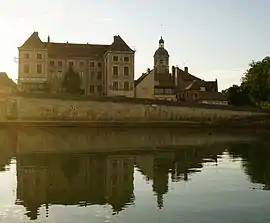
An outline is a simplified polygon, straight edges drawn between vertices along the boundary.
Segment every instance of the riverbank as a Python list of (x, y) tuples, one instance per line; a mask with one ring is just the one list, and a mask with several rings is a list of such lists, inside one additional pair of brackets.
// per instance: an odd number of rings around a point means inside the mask
[(39, 121), (34, 121), (4, 121), (0, 122), (0, 127), (61, 127), (77, 127), (100, 128), (108, 128), (112, 127), (127, 128), (125, 127), (132, 128), (145, 128), (143, 127), (152, 128), (266, 128), (270, 127), (270, 121), (261, 120), (245, 121), (234, 121), (206, 122), (184, 121), (77, 121), (73, 120), (63, 121), (50, 121), (52, 120), (45, 121), (37, 120)]

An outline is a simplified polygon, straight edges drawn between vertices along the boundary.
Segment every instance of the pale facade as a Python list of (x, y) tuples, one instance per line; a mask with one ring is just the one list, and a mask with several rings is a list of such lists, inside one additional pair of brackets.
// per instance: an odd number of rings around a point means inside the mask
[(19, 66), (18, 91), (42, 91), (46, 90), (54, 93), (63, 91), (62, 84), (65, 74), (70, 67), (80, 76), (81, 84), (81, 88), (85, 95), (106, 96), (119, 96), (134, 97), (134, 56), (135, 52), (128, 46), (120, 36), (114, 36), (113, 43), (109, 45), (85, 44), (61, 43), (50, 42), (50, 36), (46, 42), (42, 42), (37, 32), (34, 32), (19, 49)]
[(175, 86), (175, 77), (169, 73), (169, 55), (167, 51), (164, 46), (164, 41), (162, 37), (159, 41), (159, 47), (156, 51), (154, 55), (154, 70), (149, 70), (140, 77), (135, 83), (136, 87), (135, 88), (135, 97), (138, 98), (154, 99), (167, 100), (176, 100), (176, 96), (174, 92)]

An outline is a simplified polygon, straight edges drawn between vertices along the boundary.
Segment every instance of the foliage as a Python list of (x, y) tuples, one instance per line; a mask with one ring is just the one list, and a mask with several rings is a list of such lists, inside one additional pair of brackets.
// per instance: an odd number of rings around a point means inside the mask
[(225, 96), (228, 101), (228, 103), (232, 105), (236, 105), (240, 106), (241, 105), (251, 105), (253, 104), (250, 98), (249, 94), (242, 86), (234, 85), (233, 86), (229, 88), (222, 92), (224, 96)]
[(248, 66), (250, 66), (242, 80), (242, 85), (243, 89), (245, 89), (256, 102), (264, 102), (268, 100), (269, 100), (270, 94), (270, 57), (266, 57), (261, 61), (252, 61), (252, 63)]
[(81, 84), (80, 78), (78, 73), (74, 72), (75, 71), (71, 68), (73, 67), (69, 67), (69, 69), (67, 73), (65, 75), (64, 79), (62, 83), (63, 88), (67, 91), (66, 92), (73, 94), (80, 94), (81, 92), (80, 86)]

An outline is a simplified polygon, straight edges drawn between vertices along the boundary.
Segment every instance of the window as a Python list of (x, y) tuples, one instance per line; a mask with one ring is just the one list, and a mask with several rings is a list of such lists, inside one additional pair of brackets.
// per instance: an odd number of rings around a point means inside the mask
[(50, 74), (51, 78), (55, 78), (55, 73), (52, 69), (50, 72)]
[(118, 61), (118, 56), (113, 56), (113, 61)]
[(160, 65), (163, 65), (163, 59), (160, 59), (159, 62)]
[(129, 90), (129, 82), (125, 81), (127, 82), (124, 82), (124, 90)]
[(100, 94), (102, 91), (102, 86), (100, 85), (97, 86), (97, 90)]
[(71, 60), (69, 63), (69, 67), (73, 67), (74, 64)]
[(80, 63), (80, 67), (84, 67), (84, 62), (82, 60)]
[(204, 87), (200, 87), (200, 91), (205, 91), (207, 89)]
[(54, 66), (55, 64), (55, 62), (54, 61), (50, 61), (50, 66)]
[(30, 69), (29, 70), (29, 66), (30, 65), (26, 64), (24, 66), (24, 73), (29, 73)]
[(42, 65), (41, 64), (37, 64), (37, 73), (40, 74), (42, 73)]
[(154, 94), (159, 95), (163, 95), (164, 94), (164, 90), (161, 88), (155, 88), (154, 90)]
[(79, 72), (79, 74), (82, 81), (84, 78), (84, 72), (83, 71)]
[(29, 53), (25, 53), (24, 55), (24, 59), (29, 59), (30, 57)]
[(62, 71), (58, 71), (58, 78), (61, 79), (62, 79)]
[(42, 59), (42, 54), (38, 53), (40, 54), (37, 54), (37, 59)]
[(102, 79), (102, 72), (98, 72), (97, 75), (97, 79), (100, 80)]
[(58, 61), (58, 66), (61, 67), (62, 67), (62, 61)]
[(94, 85), (90, 85), (89, 90), (90, 93), (94, 93)]
[(124, 75), (129, 75), (129, 67), (124, 67)]
[(129, 62), (129, 57), (124, 57), (124, 61), (127, 62)]
[(99, 69), (100, 68), (102, 67), (102, 63), (100, 61), (98, 64)]
[(118, 66), (113, 66), (113, 76), (118, 76)]
[(113, 84), (113, 90), (118, 90), (119, 86), (118, 85), (118, 81), (114, 81)]
[(90, 63), (90, 68), (92, 68), (96, 65), (95, 64), (92, 60)]

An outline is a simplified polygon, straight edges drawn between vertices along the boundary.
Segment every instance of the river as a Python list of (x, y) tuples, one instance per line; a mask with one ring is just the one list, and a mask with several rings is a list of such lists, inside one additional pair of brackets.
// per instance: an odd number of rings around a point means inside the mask
[(59, 223), (104, 222), (130, 223), (135, 222), (159, 223), (163, 222), (172, 223), (186, 222), (190, 223), (265, 222), (270, 222), (270, 146), (269, 133), (251, 130), (244, 130), (170, 129), (125, 129), (59, 128), (42, 128), (27, 127), (18, 129), (0, 129), (0, 222), (32, 222), (55, 222)]

